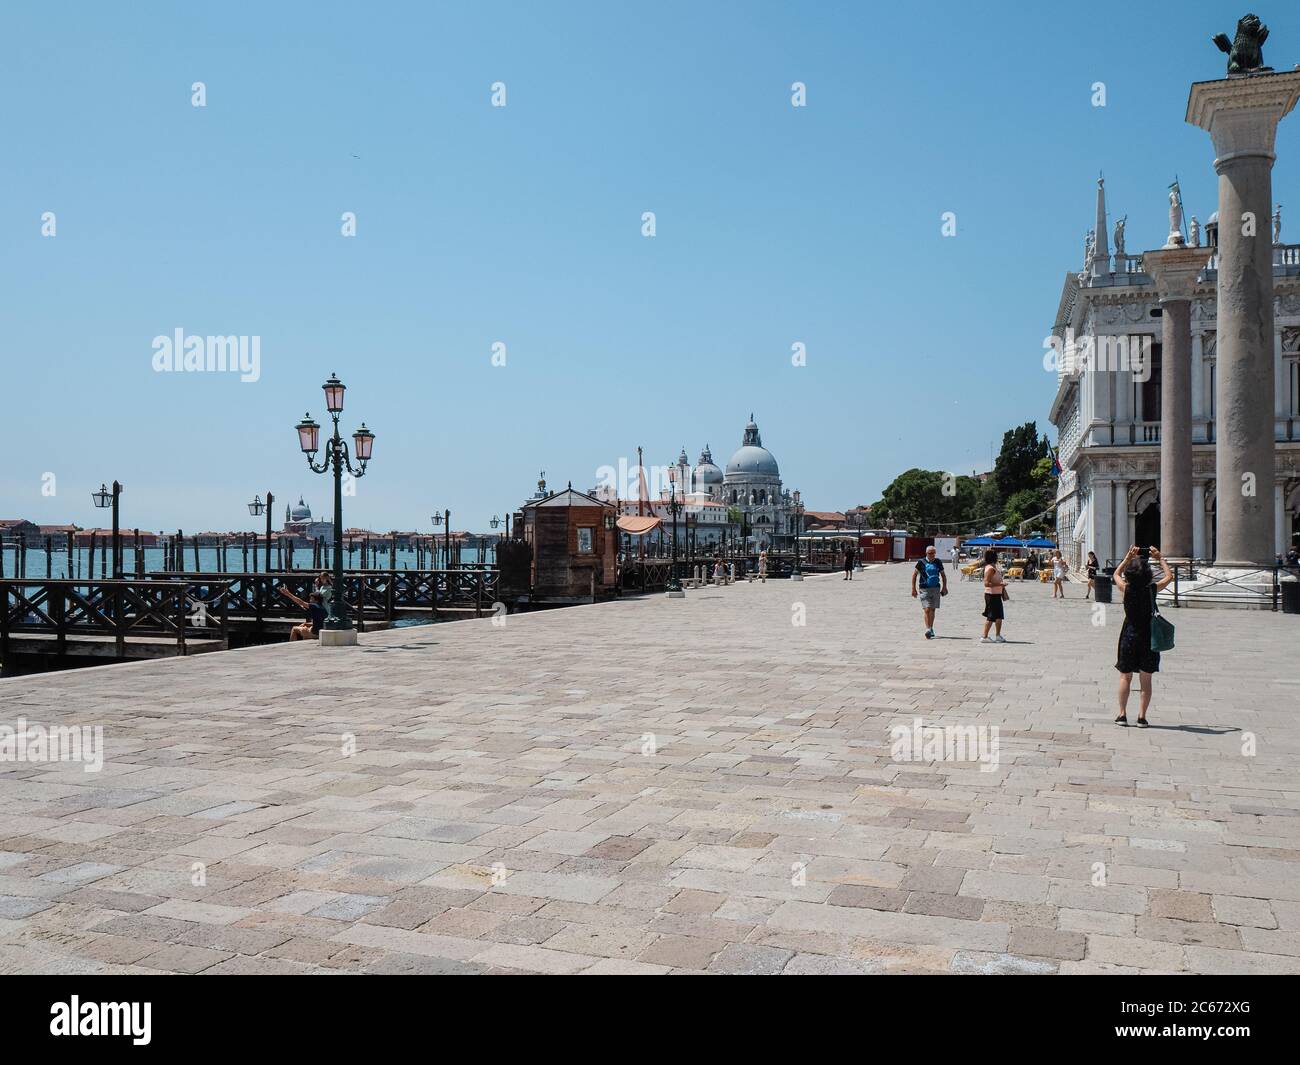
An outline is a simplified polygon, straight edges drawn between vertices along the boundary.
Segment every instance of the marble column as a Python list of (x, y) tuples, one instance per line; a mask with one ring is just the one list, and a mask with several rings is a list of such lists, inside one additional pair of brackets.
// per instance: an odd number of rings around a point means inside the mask
[(1193, 484), (1192, 509), (1193, 556), (1196, 560), (1206, 558), (1206, 525), (1205, 502), (1205, 482), (1198, 481)]
[(1271, 241), (1272, 181), (1276, 127), (1300, 99), (1300, 71), (1247, 73), (1192, 85), (1185, 118), (1210, 134), (1216, 152), (1215, 169), (1219, 176), (1218, 335), (1216, 398), (1216, 470), (1218, 513), (1216, 567), (1254, 568), (1272, 564), (1274, 530), (1274, 302)]
[(1274, 549), (1275, 555), (1285, 556), (1289, 546), (1289, 537), (1287, 533), (1287, 513), (1285, 505), (1285, 493), (1283, 484), (1276, 484), (1274, 488), (1275, 529), (1274, 540)]
[[(1204, 422), (1206, 416), (1204, 402), (1204, 337), (1202, 332), (1197, 332), (1192, 339), (1192, 406), (1194, 423)], [(1199, 434), (1194, 433), (1194, 438)]]
[(1143, 253), (1143, 270), (1154, 279), (1162, 309), (1161, 419), (1160, 440), (1160, 552), (1172, 560), (1187, 560), (1193, 556), (1192, 517), (1192, 343), (1190, 322), (1191, 298), (1199, 276), (1209, 259), (1212, 249), (1166, 245), (1163, 249)]
[(1093, 532), (1088, 548), (1096, 553), (1104, 566), (1109, 559), (1120, 560), (1114, 554), (1113, 544), (1114, 524), (1112, 507), (1113, 495), (1113, 483), (1108, 480), (1092, 480), (1091, 485), (1091, 496), (1090, 503)]

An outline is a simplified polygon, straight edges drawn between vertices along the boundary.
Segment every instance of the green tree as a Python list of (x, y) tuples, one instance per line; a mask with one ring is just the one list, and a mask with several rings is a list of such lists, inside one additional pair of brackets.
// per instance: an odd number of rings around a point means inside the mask
[(1050, 505), (1049, 501), (1045, 500), (1042, 491), (1038, 489), (1025, 489), (1014, 493), (1005, 505), (1003, 520), (1009, 533), (1015, 536), (1018, 532), (1018, 526), (1023, 522), (1038, 515)]
[(1016, 493), (1042, 487), (1041, 481), (1035, 476), (1036, 468), (1042, 460), (1047, 459), (1050, 474), (1050, 448), (1047, 438), (1039, 436), (1035, 422), (1031, 421), (1007, 431), (1004, 435), (1001, 449), (994, 466), (992, 479), (1001, 504), (1006, 505)]
[(979, 484), (975, 479), (963, 476), (953, 476), (945, 472), (912, 468), (901, 474), (883, 491), (881, 499), (872, 505), (872, 525), (883, 526), (888, 516), (893, 516), (895, 526), (914, 526), (923, 531), (972, 520), (979, 495)]

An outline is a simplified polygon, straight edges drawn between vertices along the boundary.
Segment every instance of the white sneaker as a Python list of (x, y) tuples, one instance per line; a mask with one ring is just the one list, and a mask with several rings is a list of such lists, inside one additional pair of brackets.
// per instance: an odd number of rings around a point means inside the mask
[(992, 642), (999, 643), (1006, 643), (1005, 638), (1000, 635), (997, 635)]
[(982, 636), (978, 642), (986, 644), (995, 642), (987, 636)]

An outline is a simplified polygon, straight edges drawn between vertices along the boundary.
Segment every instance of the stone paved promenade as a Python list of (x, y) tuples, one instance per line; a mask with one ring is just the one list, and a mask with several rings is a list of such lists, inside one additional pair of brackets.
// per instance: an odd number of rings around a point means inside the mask
[[(0, 764), (0, 971), (724, 973), (953, 972), (1300, 972), (1300, 618), (1262, 613), (1171, 611), (1178, 630), (1146, 732), (1112, 726), (1117, 606), (1099, 627), (1077, 584), (1064, 604), (1039, 585), (1013, 588), (1005, 646), (978, 644), (979, 587), (957, 583), (940, 613), (940, 641), (924, 642), (905, 566), (872, 569), (851, 583), (827, 576), (543, 613), (366, 635), (358, 650), (296, 644), (0, 682), (0, 723), (103, 725), (108, 759), (98, 775), (71, 764)], [(890, 727), (920, 717), (932, 724), (999, 728), (999, 764), (891, 760)], [(806, 626), (791, 625), (794, 602), (805, 604)]]

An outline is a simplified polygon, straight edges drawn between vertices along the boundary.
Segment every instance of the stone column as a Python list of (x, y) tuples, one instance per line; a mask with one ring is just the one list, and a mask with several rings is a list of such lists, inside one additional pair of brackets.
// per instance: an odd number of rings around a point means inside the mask
[(1192, 516), (1192, 345), (1190, 322), (1190, 302), (1197, 279), (1209, 259), (1211, 249), (1166, 245), (1164, 249), (1143, 253), (1143, 270), (1155, 280), (1162, 309), (1162, 355), (1160, 455), (1160, 552), (1171, 560), (1188, 560), (1193, 556)]
[(1114, 555), (1113, 546), (1114, 522), (1112, 509), (1113, 487), (1111, 480), (1095, 480), (1091, 481), (1091, 496), (1090, 503), (1093, 534), (1087, 547), (1096, 553), (1104, 566), (1111, 557), (1117, 563), (1119, 559)]
[(1193, 484), (1192, 510), (1193, 557), (1199, 559), (1205, 558), (1206, 552), (1205, 487), (1204, 482), (1198, 481)]
[(1276, 128), (1300, 98), (1300, 71), (1243, 74), (1192, 85), (1185, 119), (1210, 133), (1216, 153), (1215, 169), (1219, 176), (1218, 335), (1216, 398), (1216, 470), (1218, 513), (1216, 567), (1258, 568), (1273, 562), (1274, 500), (1272, 489), (1274, 462), (1274, 304), (1271, 239), (1272, 191), (1271, 176)]
[(1282, 555), (1284, 559), (1289, 546), (1289, 539), (1286, 521), (1285, 493), (1283, 484), (1277, 483), (1273, 489), (1275, 518), (1274, 551), (1276, 555)]
[(1201, 425), (1206, 418), (1204, 399), (1204, 340), (1203, 333), (1199, 331), (1192, 336), (1192, 417), (1197, 428), (1193, 434), (1194, 441), (1199, 437), (1203, 439), (1203, 429)]

